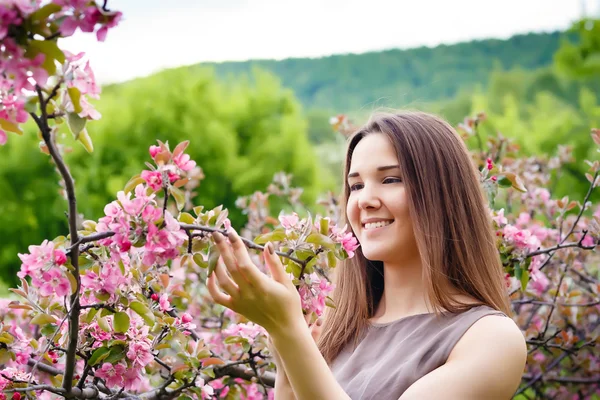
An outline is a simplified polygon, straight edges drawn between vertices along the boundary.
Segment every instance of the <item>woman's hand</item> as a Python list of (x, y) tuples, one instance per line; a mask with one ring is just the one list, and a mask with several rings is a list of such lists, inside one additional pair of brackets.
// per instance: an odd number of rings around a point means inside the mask
[(262, 273), (252, 261), (245, 245), (233, 228), (228, 235), (231, 245), (225, 240), (224, 236), (217, 232), (213, 232), (213, 237), (220, 252), (221, 256), (213, 274), (208, 277), (207, 288), (214, 301), (244, 316), (248, 319), (262, 326), (271, 334), (295, 328), (300, 324), (304, 324), (299, 294), (285, 270), (279, 258), (275, 253), (272, 243), (266, 243), (264, 255), (267, 266), (271, 274), (271, 278)]

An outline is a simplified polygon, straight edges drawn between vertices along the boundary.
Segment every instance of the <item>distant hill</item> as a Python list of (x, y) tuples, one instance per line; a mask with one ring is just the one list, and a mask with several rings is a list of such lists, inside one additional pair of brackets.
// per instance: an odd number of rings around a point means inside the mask
[(325, 109), (337, 112), (354, 112), (364, 109), (368, 110), (379, 107), (408, 107), (453, 97), (462, 90), (468, 90), (478, 85), (486, 85), (492, 70), (506, 70), (518, 67), (529, 70), (550, 65), (553, 60), (553, 55), (559, 46), (563, 32), (519, 34), (506, 40), (490, 39), (473, 41), (450, 45), (440, 45), (434, 48), (424, 47), (402, 50), (397, 49), (359, 54), (336, 55), (320, 58), (295, 58), (278, 61), (272, 60), (254, 60), (243, 62), (206, 63), (198, 64), (214, 66), (218, 77), (225, 80), (238, 79), (240, 74), (248, 74), (256, 67), (270, 71), (280, 77), (283, 85), (292, 89), (307, 109)]

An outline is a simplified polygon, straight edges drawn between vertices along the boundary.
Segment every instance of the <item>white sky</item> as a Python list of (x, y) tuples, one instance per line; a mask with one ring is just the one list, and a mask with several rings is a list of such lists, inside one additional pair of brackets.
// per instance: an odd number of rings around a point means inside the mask
[(423, 45), (427, 46), (493, 37), (506, 38), (518, 33), (549, 31), (566, 28), (581, 15), (583, 7), (591, 14), (600, 14), (600, 0), (305, 0), (109, 0), (109, 8), (123, 11), (124, 17), (119, 26), (110, 31), (104, 43), (96, 42), (95, 35), (77, 33), (75, 37), (63, 40), (62, 46), (74, 52), (85, 51), (89, 57), (97, 78), (100, 83), (116, 82), (147, 75), (162, 69), (201, 62), (256, 59), (281, 59), (291, 57), (316, 57), (333, 54), (354, 53), (394, 48), (408, 48)]

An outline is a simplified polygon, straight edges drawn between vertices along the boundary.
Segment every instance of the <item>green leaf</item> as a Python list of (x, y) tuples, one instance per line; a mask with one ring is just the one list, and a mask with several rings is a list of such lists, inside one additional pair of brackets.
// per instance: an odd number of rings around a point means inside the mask
[(84, 129), (78, 134), (76, 139), (81, 143), (88, 153), (92, 153), (93, 151), (93, 144), (91, 139), (86, 129)]
[(57, 319), (53, 316), (46, 314), (42, 313), (37, 315), (30, 321), (31, 324), (38, 325), (44, 325), (50, 323), (55, 323)]
[(324, 218), (321, 218), (320, 223), (320, 233), (324, 235), (327, 235), (329, 232), (329, 220)]
[(106, 347), (100, 347), (95, 350), (92, 354), (92, 355), (88, 361), (89, 365), (93, 366), (99, 363), (105, 359), (110, 353), (110, 349)]
[(95, 296), (98, 300), (105, 301), (109, 300), (111, 296), (110, 293), (104, 292), (98, 292), (94, 293), (94, 298)]
[(335, 242), (329, 237), (325, 235), (318, 233), (313, 233), (307, 237), (306, 242), (309, 243), (317, 244), (317, 245), (325, 247), (332, 250), (335, 249), (336, 242)]
[(117, 345), (110, 347), (110, 351), (104, 361), (113, 364), (119, 361), (124, 358), (126, 354), (126, 350), (124, 345)]
[(130, 304), (130, 308), (134, 310), (139, 316), (143, 318), (145, 322), (152, 326), (154, 325), (155, 319), (154, 315), (150, 309), (145, 304), (138, 301), (134, 301)]
[(78, 139), (79, 135), (85, 127), (87, 119), (81, 117), (75, 112), (67, 112), (67, 121), (69, 128), (73, 134), (75, 139)]
[(336, 258), (334, 253), (330, 251), (328, 253), (327, 251), (327, 256), (328, 266), (331, 268), (335, 268), (337, 264), (337, 258)]
[(505, 176), (501, 176), (497, 181), (497, 182), (500, 187), (507, 188), (512, 187), (512, 182)]
[(18, 125), (1, 118), (0, 119), (0, 128), (5, 131), (16, 133), (22, 136), (23, 132), (18, 126)]
[(47, 19), (50, 15), (55, 13), (61, 10), (62, 8), (61, 6), (53, 3), (49, 3), (51, 4), (47, 4), (34, 12), (30, 15), (31, 20), (35, 21), (39, 21)]
[(180, 211), (184, 208), (185, 204), (185, 196), (184, 192), (180, 189), (173, 186), (171, 186), (170, 189), (170, 193), (173, 197), (175, 199), (178, 210)]
[(287, 238), (287, 236), (284, 230), (282, 230), (278, 229), (271, 232), (261, 235), (260, 235), (253, 240), (257, 244), (265, 244), (270, 241), (271, 242), (275, 242), (282, 241)]
[(98, 311), (98, 309), (91, 308), (89, 310), (84, 318), (84, 322), (85, 322), (88, 324), (90, 324), (93, 320)]
[(114, 325), (115, 331), (119, 333), (123, 333), (127, 332), (130, 326), (130, 319), (126, 312), (117, 312), (114, 316)]
[(78, 114), (82, 112), (83, 110), (80, 103), (81, 97), (81, 93), (78, 88), (74, 87), (69, 87), (68, 89), (67, 87), (67, 92), (72, 103), (74, 107), (74, 112)]
[(520, 283), (521, 281), (521, 287), (523, 291), (525, 290), (529, 281), (529, 271), (527, 270), (523, 270), (521, 274)]
[(41, 330), (42, 335), (46, 336), (50, 336), (52, 335), (56, 332), (57, 328), (57, 326), (53, 324), (46, 324)]
[(124, 188), (124, 192), (127, 193), (134, 191), (135, 187), (139, 185), (140, 184), (144, 184), (146, 180), (142, 179), (140, 174), (133, 176), (126, 184)]
[(190, 214), (185, 212), (181, 212), (179, 216), (179, 221), (188, 224), (194, 224), (195, 222), (195, 218)]
[(4, 348), (0, 348), (0, 364), (4, 364), (13, 359), (14, 353), (10, 352), (6, 349)]
[(225, 344), (232, 344), (248, 342), (246, 341), (248, 340), (244, 338), (239, 336), (228, 336), (224, 341)]
[(111, 332), (111, 329), (109, 324), (105, 317), (99, 317), (96, 319), (99, 326), (102, 330), (108, 333)]
[(193, 255), (193, 260), (196, 264), (197, 265), (202, 268), (206, 268), (208, 267), (208, 263), (206, 262), (201, 254), (197, 253)]

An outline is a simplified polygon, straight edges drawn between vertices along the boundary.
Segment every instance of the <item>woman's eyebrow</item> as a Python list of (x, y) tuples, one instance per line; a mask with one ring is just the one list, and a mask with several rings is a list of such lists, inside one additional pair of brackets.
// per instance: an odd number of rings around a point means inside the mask
[[(383, 171), (391, 169), (398, 169), (401, 167), (398, 165), (389, 165), (387, 166), (381, 166), (376, 169), (379, 171)], [(358, 177), (359, 175), (359, 173), (358, 172), (348, 173), (348, 178)]]

